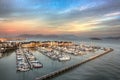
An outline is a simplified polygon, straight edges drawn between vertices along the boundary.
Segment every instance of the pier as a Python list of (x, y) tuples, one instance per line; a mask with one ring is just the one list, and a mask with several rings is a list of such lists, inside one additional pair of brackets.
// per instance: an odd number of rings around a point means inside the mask
[(109, 53), (113, 51), (113, 49), (109, 48), (111, 49), (104, 50), (106, 51), (98, 55), (93, 56), (89, 58), (88, 59), (74, 65), (67, 67), (64, 68), (54, 72), (52, 72), (49, 74), (44, 75), (40, 77), (37, 77), (36, 80), (47, 80), (57, 76), (68, 71), (73, 69), (83, 64), (95, 59), (99, 57), (104, 55), (105, 54)]
[(31, 70), (32, 68), (33, 70), (33, 66), (28, 59), (28, 58), (24, 52), (24, 55), (26, 59), (28, 64), (29, 64)]

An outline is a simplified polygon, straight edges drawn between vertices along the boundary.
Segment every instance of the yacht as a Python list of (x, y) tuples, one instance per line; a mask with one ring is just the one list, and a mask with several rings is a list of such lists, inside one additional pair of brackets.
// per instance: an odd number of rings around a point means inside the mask
[(59, 58), (59, 61), (66, 61), (71, 59), (71, 57), (67, 55), (61, 55), (63, 56)]
[(40, 68), (44, 66), (40, 63), (40, 62), (36, 60), (37, 61), (31, 61), (31, 65), (32, 64), (34, 68)]

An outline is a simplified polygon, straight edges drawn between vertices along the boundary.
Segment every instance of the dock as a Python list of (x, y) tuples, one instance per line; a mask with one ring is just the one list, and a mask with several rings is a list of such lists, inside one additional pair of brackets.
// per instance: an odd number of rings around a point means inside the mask
[(33, 69), (33, 66), (28, 59), (25, 53), (24, 54), (24, 55), (30, 67), (30, 69)]
[(57, 71), (52, 72), (48, 74), (38, 77), (37, 76), (35, 80), (47, 80), (55, 77), (61, 74), (71, 70), (83, 64), (93, 60), (108, 53), (112, 52), (114, 50), (111, 48), (106, 50), (104, 50), (106, 51), (98, 55), (96, 55), (91, 57), (86, 60), (76, 64), (68, 67), (66, 67)]

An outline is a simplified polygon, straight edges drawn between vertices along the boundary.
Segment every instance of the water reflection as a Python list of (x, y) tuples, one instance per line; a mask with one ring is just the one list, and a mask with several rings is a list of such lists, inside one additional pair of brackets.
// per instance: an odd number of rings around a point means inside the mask
[(15, 50), (10, 50), (9, 52), (1, 53), (0, 54), (0, 59), (6, 57), (10, 56)]

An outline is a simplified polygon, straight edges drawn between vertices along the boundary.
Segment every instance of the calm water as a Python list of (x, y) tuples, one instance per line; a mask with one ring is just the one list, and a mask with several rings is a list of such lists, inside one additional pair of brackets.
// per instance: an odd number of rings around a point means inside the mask
[[(110, 47), (114, 49), (114, 51), (108, 54), (96, 59), (78, 67), (79, 68), (73, 69), (73, 70), (63, 74), (57, 77), (52, 79), (53, 80), (120, 80), (120, 41), (116, 40), (112, 41), (110, 40), (108, 41), (93, 41), (94, 44), (103, 47)], [(91, 56), (95, 54), (96, 53), (91, 53), (91, 54), (80, 57), (81, 56), (75, 56), (69, 55), (73, 58), (71, 60), (66, 62), (62, 62), (54, 61), (43, 55), (37, 51), (33, 50), (32, 49), (33, 54), (39, 59), (42, 64), (43, 62), (43, 68), (39, 69), (34, 69), (30, 71), (26, 72), (16, 72), (16, 57), (15, 52), (11, 52), (4, 55), (4, 57), (0, 58), (0, 80), (35, 80), (35, 78), (51, 72), (62, 68), (66, 66), (72, 65), (79, 62), (80, 61), (84, 60)], [(86, 41), (86, 43), (91, 43), (91, 41)], [(102, 51), (100, 51), (96, 54), (98, 54)]]

